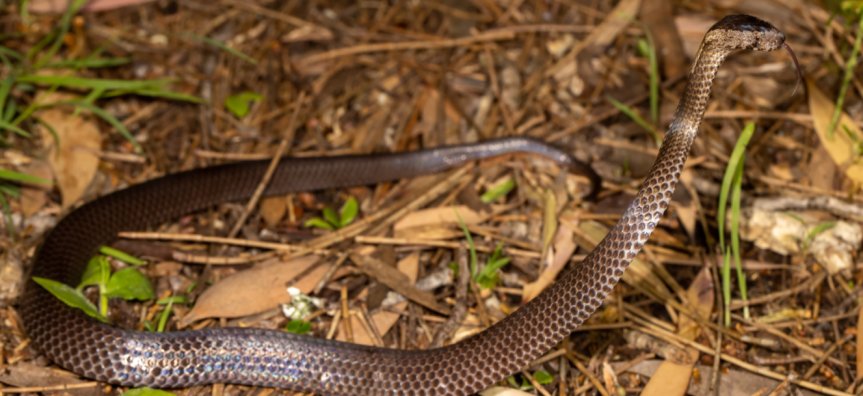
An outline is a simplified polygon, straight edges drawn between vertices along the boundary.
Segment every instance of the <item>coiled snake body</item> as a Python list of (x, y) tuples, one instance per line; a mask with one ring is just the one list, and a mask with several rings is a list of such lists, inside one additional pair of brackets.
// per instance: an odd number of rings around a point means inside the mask
[[(590, 316), (608, 294), (647, 239), (667, 207), (702, 118), (715, 72), (729, 52), (739, 49), (771, 51), (784, 45), (785, 36), (767, 22), (743, 14), (724, 18), (707, 32), (689, 76), (689, 81), (649, 176), (622, 218), (586, 259), (528, 304), (484, 332), (450, 346), (422, 351), (406, 351), (362, 346), (261, 329), (227, 328), (167, 333), (141, 332), (117, 328), (97, 321), (60, 302), (29, 279), (19, 309), (25, 329), (46, 355), (59, 365), (85, 377), (120, 385), (173, 388), (210, 383), (230, 383), (271, 386), (321, 394), (374, 395), (462, 395), (476, 392), (517, 371), (553, 347)], [(80, 281), (85, 265), (99, 246), (115, 238), (117, 232), (139, 229), (226, 201), (248, 199), (266, 169), (266, 163), (242, 163), (183, 172), (137, 185), (90, 202), (63, 219), (46, 239), (35, 260), (32, 275), (75, 285)], [(270, 195), (342, 186), (363, 185), (439, 171), (453, 165), (488, 156), (521, 151), (538, 152), (571, 167), (579, 167), (567, 154), (531, 139), (513, 138), (500, 141), (398, 154), (282, 160), (266, 192)]]

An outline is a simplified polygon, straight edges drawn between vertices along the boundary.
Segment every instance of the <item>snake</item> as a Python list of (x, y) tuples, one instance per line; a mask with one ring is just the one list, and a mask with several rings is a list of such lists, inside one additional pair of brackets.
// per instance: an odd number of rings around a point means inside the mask
[[(701, 122), (718, 67), (735, 50), (772, 51), (784, 46), (797, 64), (783, 33), (766, 21), (750, 15), (728, 15), (711, 27), (704, 37), (691, 67), (687, 84), (652, 167), (634, 199), (614, 227), (582, 261), (561, 274), (555, 283), (510, 315), (480, 333), (450, 345), (424, 350), (404, 350), (358, 345), (268, 329), (246, 328), (216, 328), (161, 333), (124, 329), (99, 321), (62, 302), (32, 280), (35, 276), (76, 286), (89, 260), (101, 246), (117, 238), (117, 232), (144, 229), (225, 202), (250, 199), (267, 170), (268, 161), (239, 162), (174, 173), (107, 194), (77, 208), (57, 223), (40, 244), (19, 302), (20, 321), (33, 343), (54, 363), (81, 376), (114, 385), (168, 389), (218, 383), (242, 384), (281, 388), (324, 395), (471, 395), (521, 370), (567, 337), (593, 313), (602, 303), (651, 234), (668, 205)], [(395, 153), (281, 159), (263, 195), (280, 195), (294, 192), (372, 184), (437, 172), (488, 157), (517, 153), (540, 154), (589, 177), (594, 185), (591, 196), (597, 192), (598, 177), (590, 168), (560, 149), (537, 139), (518, 136), (484, 142)]]

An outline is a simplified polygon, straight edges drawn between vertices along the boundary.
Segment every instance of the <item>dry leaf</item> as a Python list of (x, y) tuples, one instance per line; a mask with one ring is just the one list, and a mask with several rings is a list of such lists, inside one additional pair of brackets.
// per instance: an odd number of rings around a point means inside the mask
[[(383, 338), (387, 333), (398, 320), (400, 315), (396, 313), (382, 310), (371, 314), (371, 318)], [(419, 258), (419, 253), (414, 252), (397, 263), (398, 269), (410, 279), (410, 284), (414, 285), (418, 276)], [(365, 345), (373, 346), (372, 335), (368, 334), (365, 329), (357, 318), (352, 316), (351, 324), (351, 328), (353, 332), (354, 343)], [(408, 301), (391, 306), (390, 311), (404, 311), (407, 307)], [(340, 324), (340, 330), (336, 338), (338, 341), (347, 341), (342, 327)]]
[(811, 79), (806, 79), (810, 109), (814, 125), (823, 146), (827, 151), (834, 162), (848, 177), (857, 183), (863, 183), (863, 162), (860, 154), (854, 152), (855, 142), (847, 135), (846, 130), (855, 136), (856, 141), (863, 141), (863, 134), (856, 124), (845, 112), (841, 112), (840, 117), (831, 139), (828, 135), (827, 131), (835, 106), (834, 102), (823, 93)]
[(591, 33), (585, 40), (586, 45), (596, 45), (604, 47), (610, 45), (616, 38), (638, 15), (641, 3), (641, 0), (621, 0), (612, 11), (608, 13), (608, 17), (595, 29)]
[(262, 199), (260, 203), (260, 212), (268, 228), (271, 228), (278, 224), (285, 215), (287, 208), (285, 196), (275, 196), (271, 197), (267, 197)]
[(519, 108), (519, 103), (521, 102), (522, 92), (521, 90), (522, 86), (521, 76), (515, 66), (511, 65), (507, 65), (501, 72), (501, 100), (505, 106), (507, 106), (511, 112), (517, 112)]
[(545, 267), (537, 280), (524, 286), (522, 300), (525, 302), (529, 301), (539, 295), (547, 287), (554, 282), (560, 271), (566, 266), (575, 250), (576, 246), (573, 240), (573, 231), (565, 224), (560, 224), (557, 232), (554, 237), (553, 248), (549, 250), (547, 258), (551, 263)]
[(308, 24), (309, 25), (302, 26), (291, 31), (287, 35), (282, 36), (281, 40), (288, 43), (297, 42), (322, 41), (327, 41), (332, 40), (334, 36), (332, 32), (328, 29), (318, 25)]
[[(715, 301), (714, 288), (711, 273), (708, 267), (703, 267), (687, 290), (686, 295), (689, 303), (694, 305), (694, 312), (704, 318), (708, 318), (712, 311)], [(699, 333), (698, 324), (687, 315), (681, 315), (680, 318), (678, 334), (682, 337), (693, 341)]]
[(443, 240), (464, 237), (464, 232), (451, 226), (445, 226), (429, 225), (427, 226), (421, 226), (396, 230), (394, 233), (394, 238), (428, 239), (426, 240)]
[(80, 115), (73, 117), (68, 113), (58, 108), (51, 108), (39, 113), (39, 118), (53, 128), (60, 140), (60, 151), (56, 154), (54, 138), (47, 129), (40, 126), (39, 130), (42, 136), (42, 140), (49, 151), (46, 157), (53, 170), (55, 178), (62, 194), (62, 208), (66, 209), (77, 201), (83, 194), (91, 182), (98, 167), (99, 159), (94, 153), (100, 150), (102, 139), (96, 124)]
[[(14, 364), (4, 365), (4, 370), (0, 370), (0, 382), (18, 387), (39, 387), (63, 385), (74, 385), (86, 383), (74, 374), (54, 368), (44, 367), (40, 367), (24, 361), (20, 361)], [(61, 392), (50, 392), (53, 393), (68, 396), (103, 396), (101, 387), (88, 387), (90, 388), (70, 389), (66, 389)]]
[[(197, 320), (214, 317), (232, 318), (246, 316), (265, 311), (284, 303), (290, 302), (291, 298), (287, 291), (288, 283), (307, 270), (319, 260), (320, 256), (312, 255), (286, 261), (269, 260), (248, 270), (242, 271), (226, 278), (204, 291), (197, 300), (195, 306), (182, 320), (178, 327), (184, 327)], [(289, 286), (298, 288), (302, 293), (310, 293), (332, 264), (326, 264), (316, 268)]]
[(423, 226), (443, 225), (458, 226), (459, 224), (456, 211), (466, 225), (475, 225), (485, 219), (485, 216), (463, 205), (451, 207), (449, 206), (426, 209), (412, 212), (394, 224), (393, 228), (395, 232), (405, 229)]
[[(772, 389), (781, 382), (758, 374), (731, 368), (727, 369), (723, 367), (719, 379), (720, 383), (715, 386), (719, 391), (719, 396), (733, 396), (752, 395), (766, 386)], [(715, 394), (712, 382), (712, 367), (701, 364), (698, 368), (701, 373), (700, 378), (692, 378), (691, 385), (687, 391), (687, 395), (700, 396), (714, 396)], [(628, 369), (627, 372), (648, 377), (655, 376), (656, 371), (663, 361), (658, 359), (643, 361)], [(802, 396), (811, 396), (824, 395), (805, 389), (797, 388), (795, 395)], [(628, 364), (628, 361), (610, 363), (613, 367), (618, 370), (624, 365)]]
[[(82, 7), (82, 11), (95, 12), (142, 4), (151, 2), (156, 0), (90, 0)], [(62, 13), (66, 11), (71, 0), (34, 0), (29, 3), (28, 10), (33, 13)]]
[[(693, 348), (687, 346), (684, 350), (689, 359), (670, 359), (663, 362), (656, 371), (642, 392), (641, 396), (660, 396), (685, 395), (688, 388), (693, 367), (698, 360), (699, 352)], [(699, 273), (687, 291), (687, 298), (691, 304), (695, 304), (695, 312), (703, 317), (709, 317), (715, 300), (712, 280), (709, 269), (705, 266)], [(700, 332), (697, 324), (688, 315), (681, 315), (678, 334), (685, 339), (694, 340)]]
[(533, 396), (533, 394), (529, 393), (519, 390), (511, 388), (507, 388), (498, 386), (493, 386), (479, 392), (480, 396)]
[[(834, 164), (829, 154), (823, 145), (813, 150), (808, 164), (805, 170), (812, 187), (820, 188), (826, 190), (830, 190), (834, 189), (834, 182), (837, 168), (835, 162)], [(786, 180), (793, 181), (793, 178)]]
[[(40, 210), (47, 201), (47, 193), (52, 187), (48, 185), (38, 184), (25, 184), (21, 186), (21, 209), (24, 217), (28, 217)], [(50, 165), (45, 161), (33, 159), (29, 164), (19, 167), (22, 173), (48, 180), (53, 180), (53, 173)]]

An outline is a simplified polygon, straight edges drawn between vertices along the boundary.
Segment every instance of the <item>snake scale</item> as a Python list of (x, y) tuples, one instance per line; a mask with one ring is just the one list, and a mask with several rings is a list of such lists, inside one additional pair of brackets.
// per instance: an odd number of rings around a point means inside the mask
[[(560, 342), (597, 309), (649, 237), (668, 204), (700, 124), (717, 69), (730, 52), (742, 49), (770, 51), (786, 46), (784, 35), (769, 23), (748, 15), (731, 15), (716, 23), (706, 34), (690, 72), (687, 85), (654, 164), (636, 197), (612, 230), (582, 262), (559, 277), (556, 283), (511, 315), (481, 333), (454, 344), (430, 350), (410, 351), (369, 347), (297, 335), (281, 331), (247, 328), (223, 328), (164, 333), (133, 331), (104, 324), (60, 302), (34, 281), (28, 279), (19, 309), (24, 328), (47, 357), (60, 366), (85, 377), (118, 385), (175, 388), (216, 382), (268, 386), (327, 395), (462, 395), (474, 393), (516, 372)], [(227, 201), (249, 199), (266, 169), (267, 162), (251, 162), (204, 168), (162, 177), (98, 198), (67, 215), (48, 235), (36, 255), (31, 275), (77, 285), (86, 265), (99, 246), (116, 238), (117, 232), (142, 229)], [(393, 154), (315, 158), (290, 158), (282, 160), (264, 194), (270, 195), (376, 183), (439, 171), (476, 159), (516, 152), (540, 153), (595, 179), (595, 174), (563, 152), (533, 139), (515, 137), (497, 141)]]

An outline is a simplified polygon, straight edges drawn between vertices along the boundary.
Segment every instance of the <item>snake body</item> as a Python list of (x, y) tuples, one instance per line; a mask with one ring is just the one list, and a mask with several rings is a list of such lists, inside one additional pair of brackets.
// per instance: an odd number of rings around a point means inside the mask
[[(648, 238), (667, 207), (702, 118), (716, 70), (730, 52), (739, 49), (771, 51), (784, 45), (784, 35), (767, 22), (744, 14), (724, 17), (706, 34), (690, 73), (689, 81), (652, 169), (632, 204), (611, 231), (587, 257), (536, 298), (484, 332), (447, 347), (418, 351), (407, 351), (363, 346), (262, 329), (225, 328), (165, 333), (144, 332), (122, 329), (97, 321), (62, 303), (29, 279), (19, 309), (24, 328), (48, 358), (63, 367), (85, 377), (119, 385), (173, 388), (212, 383), (230, 383), (269, 386), (328, 395), (462, 395), (474, 393), (516, 372), (560, 342), (596, 310)], [(166, 176), (110, 194), (80, 207), (61, 221), (45, 240), (35, 259), (32, 275), (77, 286), (87, 262), (99, 246), (113, 240), (119, 231), (136, 230), (223, 202), (250, 198), (266, 169), (266, 161), (205, 168)], [(499, 141), (395, 154), (282, 160), (264, 194), (270, 195), (374, 183), (435, 172), (476, 159), (514, 152), (536, 152), (595, 177), (564, 152), (529, 138), (511, 138)]]

